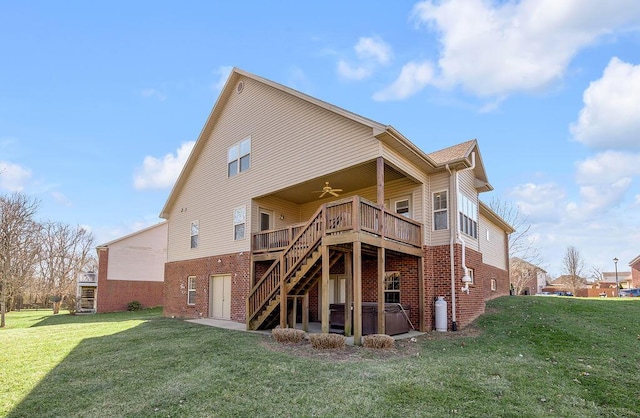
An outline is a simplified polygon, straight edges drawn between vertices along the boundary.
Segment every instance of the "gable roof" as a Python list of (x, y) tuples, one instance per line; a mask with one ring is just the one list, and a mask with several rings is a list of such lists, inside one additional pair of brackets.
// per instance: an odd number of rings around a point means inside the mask
[(114, 244), (127, 239), (138, 235), (162, 226), (167, 226), (167, 221), (163, 221), (156, 224), (142, 229), (132, 233), (126, 235), (103, 244), (96, 246), (96, 249), (106, 248)]
[(167, 218), (179, 191), (183, 186), (205, 144), (231, 95), (236, 89), (240, 80), (245, 77), (264, 84), (363, 125), (371, 128), (374, 137), (383, 142), (424, 170), (429, 173), (447, 168), (458, 169), (471, 167), (470, 155), (475, 152), (476, 162), (475, 174), (482, 184), (476, 185), (480, 190), (487, 191), (493, 190), (488, 181), (475, 139), (428, 155), (390, 125), (385, 125), (303, 93), (291, 88), (248, 72), (234, 67), (231, 72), (203, 127), (193, 148), (160, 214), (160, 218)]
[(637, 256), (637, 257), (632, 260), (629, 264), (629, 266), (633, 267), (636, 263), (640, 262), (640, 255)]

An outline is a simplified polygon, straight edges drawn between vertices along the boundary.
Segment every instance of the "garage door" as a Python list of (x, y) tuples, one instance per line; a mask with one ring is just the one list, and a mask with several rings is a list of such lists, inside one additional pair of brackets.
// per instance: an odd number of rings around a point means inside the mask
[(210, 281), (210, 317), (220, 319), (230, 319), (231, 286), (231, 275), (221, 275), (219, 276), (211, 276)]

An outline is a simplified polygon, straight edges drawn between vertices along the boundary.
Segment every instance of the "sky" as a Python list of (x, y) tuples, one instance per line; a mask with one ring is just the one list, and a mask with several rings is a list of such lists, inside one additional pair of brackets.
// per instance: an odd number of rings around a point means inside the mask
[(618, 271), (629, 271), (629, 262), (640, 254), (640, 0), (536, 0), (504, 1), (476, 0), (408, 1), (404, 0), (303, 2), (299, 1), (67, 1), (63, 2), (3, 0), (0, 4), (0, 195), (19, 191), (40, 200), (39, 218), (82, 226), (92, 231), (98, 245), (159, 222), (159, 214), (178, 175), (217, 98), (231, 68), (236, 67), (293, 88), (396, 129), (427, 153), (476, 138), (493, 191), (480, 196), (487, 203), (495, 198), (517, 206), (531, 228), (530, 238), (541, 251), (541, 264), (553, 277), (563, 273), (562, 259), (568, 245), (577, 248), (585, 262), (585, 270), (614, 271), (613, 257), (619, 258)]

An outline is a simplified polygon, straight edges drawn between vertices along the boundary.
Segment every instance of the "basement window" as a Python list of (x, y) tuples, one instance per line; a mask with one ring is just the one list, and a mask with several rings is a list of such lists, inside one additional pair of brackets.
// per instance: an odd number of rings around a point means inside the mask
[(491, 291), (496, 291), (497, 289), (497, 283), (496, 279), (492, 278), (491, 281)]
[(400, 303), (400, 272), (397, 271), (385, 272), (384, 285), (384, 303)]
[(196, 285), (196, 277), (194, 276), (189, 276), (188, 278), (187, 303), (189, 305), (195, 305)]

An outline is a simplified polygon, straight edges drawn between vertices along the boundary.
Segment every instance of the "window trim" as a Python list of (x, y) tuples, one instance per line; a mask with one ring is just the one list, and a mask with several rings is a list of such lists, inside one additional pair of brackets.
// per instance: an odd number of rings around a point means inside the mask
[(195, 298), (196, 300), (196, 276), (188, 276), (187, 281), (187, 305), (190, 306), (194, 306), (196, 303)]
[(458, 207), (459, 225), (458, 227), (459, 231), (475, 239), (478, 239), (478, 204), (464, 193), (460, 192), (458, 194)]
[(491, 291), (497, 291), (497, 282), (495, 278), (491, 278)]
[[(401, 297), (401, 276), (400, 271), (386, 271), (384, 279), (384, 299), (385, 303), (400, 303)], [(397, 302), (387, 302), (387, 294), (397, 294)], [(397, 283), (397, 289), (393, 288), (388, 290), (388, 285), (393, 285), (393, 283)]]
[[(396, 214), (412, 219), (411, 202), (411, 198), (410, 196), (406, 196), (396, 199), (394, 199), (393, 204), (393, 209)], [(406, 212), (402, 213), (398, 212), (398, 203), (403, 203), (401, 202), (406, 202)]]
[[(448, 213), (449, 209), (449, 195), (448, 190), (444, 189), (446, 190), (441, 190), (432, 192), (432, 207), (433, 217), (432, 230), (436, 231), (449, 230), (449, 217)], [(445, 213), (446, 226), (443, 228), (436, 228), (436, 213)], [(445, 193), (444, 203), (446, 207), (437, 209), (436, 210), (435, 199), (436, 194), (440, 194)]]
[(471, 268), (467, 268), (467, 273), (470, 278), (471, 278), (471, 282), (469, 282), (469, 285), (475, 285), (475, 270)]
[[(195, 220), (190, 222), (190, 248), (193, 249), (197, 249), (199, 244), (199, 220)], [(194, 226), (195, 228), (195, 234), (194, 231)], [(195, 237), (195, 242), (194, 240)]]
[[(227, 157), (227, 177), (230, 178), (235, 176), (243, 172), (248, 171), (251, 167), (251, 136), (247, 136), (242, 140), (234, 144), (228, 148)], [(243, 169), (243, 160), (248, 158), (247, 166)], [(248, 149), (243, 152), (243, 148), (248, 147)], [(232, 164), (234, 168), (232, 173)]]
[[(246, 220), (246, 205), (242, 205), (233, 209), (233, 241), (240, 241), (245, 240), (247, 236), (246, 225), (247, 225)], [(241, 225), (243, 225), (243, 233), (241, 238), (237, 238), (237, 228)]]

